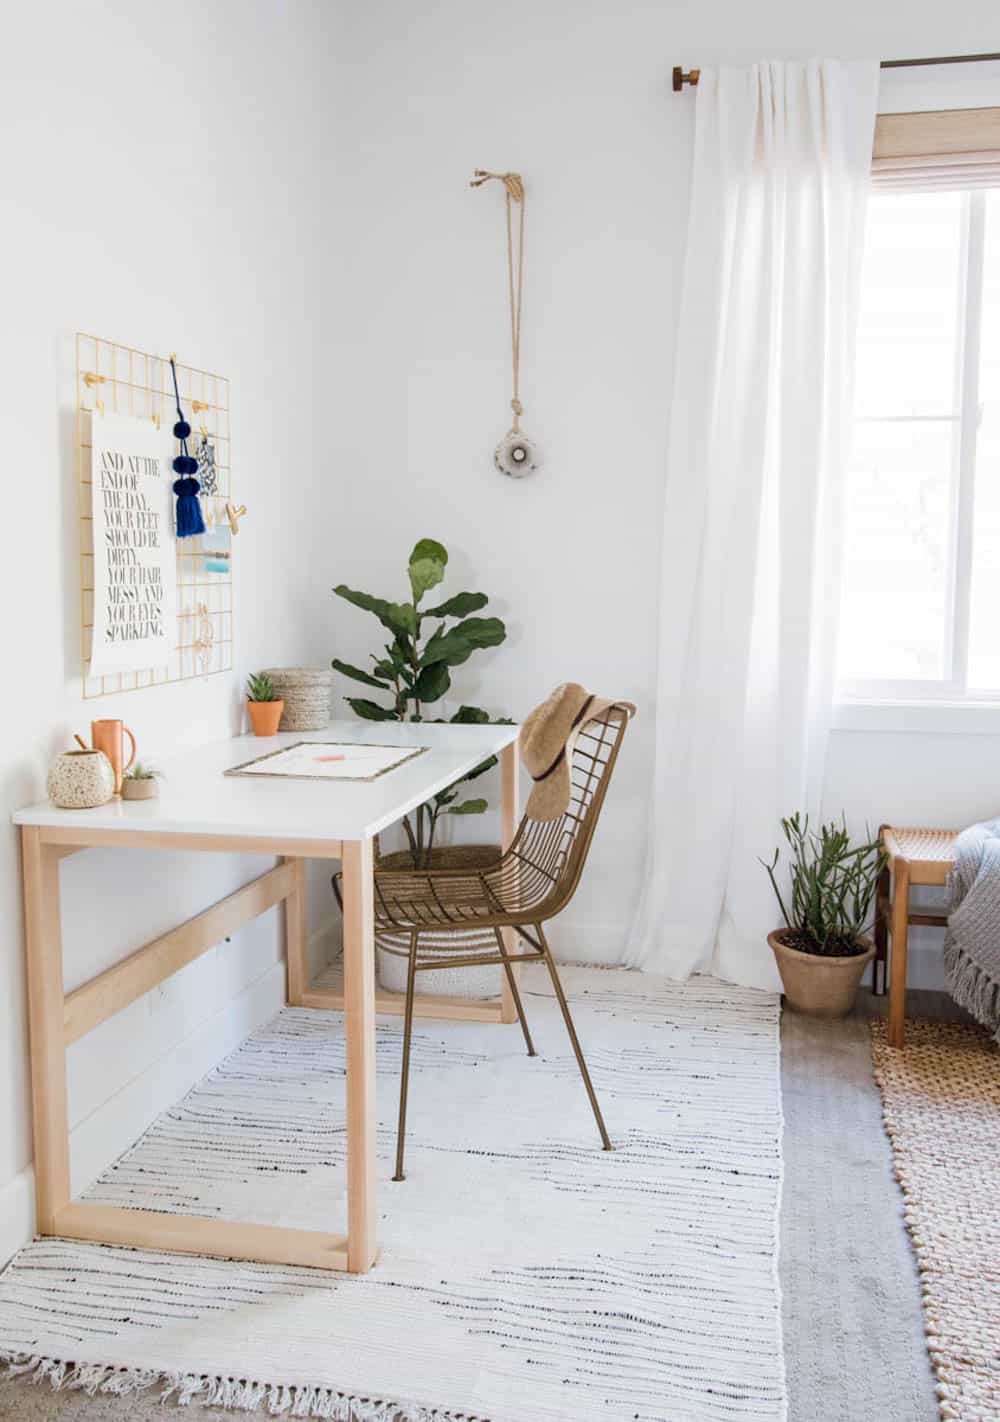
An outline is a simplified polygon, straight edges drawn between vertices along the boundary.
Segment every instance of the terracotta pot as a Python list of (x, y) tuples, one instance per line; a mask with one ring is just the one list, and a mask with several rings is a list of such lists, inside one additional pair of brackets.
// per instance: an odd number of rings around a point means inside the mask
[(147, 800), (158, 797), (158, 782), (154, 777), (134, 778), (125, 777), (122, 782), (121, 795), (122, 800)]
[(863, 973), (874, 956), (874, 947), (867, 937), (858, 938), (867, 951), (856, 955), (831, 957), (803, 952), (786, 944), (783, 939), (788, 930), (782, 929), (768, 934), (768, 941), (774, 953), (788, 1006), (801, 1014), (822, 1018), (841, 1018), (851, 1011)]
[(255, 736), (271, 737), (277, 733), (284, 706), (284, 700), (277, 700), (268, 702), (259, 702), (247, 701), (247, 709)]

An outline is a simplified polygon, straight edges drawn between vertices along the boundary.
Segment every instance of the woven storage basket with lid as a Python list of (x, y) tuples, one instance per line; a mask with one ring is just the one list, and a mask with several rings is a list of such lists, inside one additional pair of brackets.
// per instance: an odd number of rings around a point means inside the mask
[(265, 673), (272, 681), (276, 698), (285, 702), (279, 730), (284, 731), (324, 730), (329, 723), (332, 688), (332, 673), (331, 669), (300, 667), (267, 669)]

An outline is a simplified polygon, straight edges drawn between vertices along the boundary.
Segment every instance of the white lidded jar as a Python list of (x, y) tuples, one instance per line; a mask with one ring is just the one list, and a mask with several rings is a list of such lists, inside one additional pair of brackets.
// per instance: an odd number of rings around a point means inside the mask
[(95, 808), (109, 802), (115, 795), (115, 776), (110, 762), (103, 752), (91, 749), (67, 751), (57, 755), (50, 768), (47, 779), (47, 794), (57, 807), (71, 809)]

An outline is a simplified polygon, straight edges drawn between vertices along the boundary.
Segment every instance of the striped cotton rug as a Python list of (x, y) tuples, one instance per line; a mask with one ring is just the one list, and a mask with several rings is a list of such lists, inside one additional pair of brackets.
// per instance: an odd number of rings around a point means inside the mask
[[(365, 1277), (201, 1259), (51, 1240), (27, 1246), (0, 1279), (0, 1351), (43, 1382), (120, 1393), (153, 1386), (176, 1398), (299, 1417), (542, 1422), (779, 1422), (785, 1412), (776, 1251), (781, 1172), (778, 998), (700, 978), (683, 985), (624, 971), (566, 969), (566, 985), (616, 1150), (604, 1154), (548, 982), (533, 967), (523, 978), (539, 1057), (526, 1057), (518, 1027), (419, 1021), (415, 1030), (406, 1182), (391, 1183), (401, 1029), (391, 1018), (378, 1025), (380, 1263)], [(100, 1202), (336, 1230), (345, 1226), (344, 1042), (339, 1014), (288, 1008), (256, 1033), (152, 1128), (88, 1193)]]

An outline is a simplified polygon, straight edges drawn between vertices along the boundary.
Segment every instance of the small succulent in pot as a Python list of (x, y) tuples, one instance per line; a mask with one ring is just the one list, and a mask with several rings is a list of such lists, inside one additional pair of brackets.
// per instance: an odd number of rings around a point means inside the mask
[(265, 673), (252, 673), (247, 680), (247, 708), (254, 734), (258, 736), (272, 736), (276, 734), (284, 708), (284, 700), (276, 698), (272, 679)]
[(274, 688), (271, 677), (266, 673), (250, 673), (247, 682), (247, 701), (254, 703), (269, 703), (275, 701)]
[(844, 821), (821, 825), (819, 831), (810, 830), (808, 818), (795, 814), (780, 822), (790, 854), (790, 897), (786, 900), (775, 875), (781, 852), (777, 848), (770, 863), (760, 861), (768, 874), (786, 925), (767, 936), (776, 960), (788, 1005), (807, 1015), (838, 1018), (851, 1010), (863, 972), (875, 953), (868, 932), (874, 926), (877, 882), (885, 861), (879, 841), (852, 842)]
[(159, 771), (147, 763), (137, 761), (123, 774), (121, 794), (123, 800), (142, 800), (156, 798), (158, 794)]

